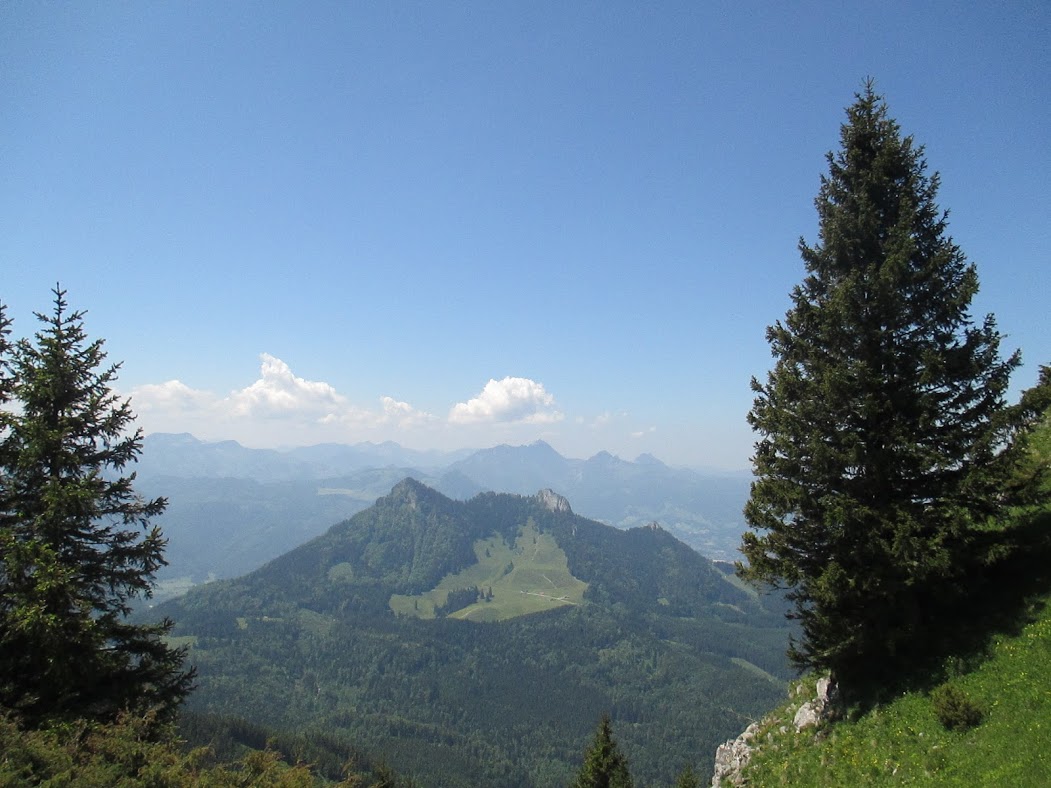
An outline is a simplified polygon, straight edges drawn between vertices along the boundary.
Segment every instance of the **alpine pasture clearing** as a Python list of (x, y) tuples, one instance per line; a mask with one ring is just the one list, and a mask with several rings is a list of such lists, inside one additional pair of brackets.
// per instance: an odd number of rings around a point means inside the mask
[(460, 572), (444, 577), (435, 588), (420, 595), (393, 595), (389, 604), (394, 613), (428, 619), (436, 617), (436, 610), (446, 604), (450, 592), (476, 587), (485, 598), (454, 611), (446, 612), (449, 617), (479, 622), (501, 621), (566, 605), (582, 604), (587, 584), (571, 575), (566, 555), (551, 535), (539, 532), (531, 518), (521, 527), (513, 545), (497, 534), (476, 542), (473, 547), (478, 562)]

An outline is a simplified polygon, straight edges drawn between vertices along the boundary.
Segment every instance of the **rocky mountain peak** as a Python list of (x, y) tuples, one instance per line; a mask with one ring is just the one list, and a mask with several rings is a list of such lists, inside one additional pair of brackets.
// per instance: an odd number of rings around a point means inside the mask
[(572, 510), (567, 499), (550, 489), (544, 489), (539, 491), (535, 497), (538, 503), (545, 508), (553, 512), (560, 513), (572, 513)]

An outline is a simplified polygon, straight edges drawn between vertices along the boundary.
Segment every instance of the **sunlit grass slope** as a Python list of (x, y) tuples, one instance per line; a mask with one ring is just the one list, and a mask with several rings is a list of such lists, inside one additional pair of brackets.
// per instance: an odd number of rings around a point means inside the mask
[[(765, 719), (755, 740), (759, 745), (745, 773), (751, 786), (921, 785), (926, 786), (1051, 786), (1051, 508), (1023, 511), (996, 536), (1002, 551), (971, 579), (971, 596), (962, 616), (951, 619), (946, 643), (952, 643), (932, 665), (916, 666), (899, 677), (901, 688), (867, 710), (849, 709), (845, 718), (818, 731), (795, 732), (792, 722), (796, 709), (814, 693), (804, 691)], [(1028, 441), (1033, 470), (1051, 468), (1051, 416), (1049, 412)], [(978, 715), (978, 723), (947, 728), (945, 723), (962, 718), (943, 702), (948, 690)], [(1051, 476), (1043, 476), (1044, 491), (1051, 493)], [(816, 677), (803, 679), (806, 690), (812, 690)]]
[(435, 588), (419, 595), (392, 595), (389, 605), (395, 613), (433, 619), (437, 608), (445, 604), (451, 591), (474, 587), (492, 598), (474, 603), (450, 613), (450, 617), (479, 621), (499, 621), (566, 605), (581, 604), (588, 584), (576, 578), (570, 573), (566, 554), (558, 545), (552, 535), (540, 532), (531, 520), (520, 529), (514, 544), (509, 544), (502, 536), (495, 535), (474, 544), (477, 563), (458, 573), (446, 576)]
[(990, 658), (971, 671), (964, 671), (948, 681), (965, 693), (985, 713), (981, 724), (965, 730), (947, 730), (939, 720), (930, 692), (913, 691), (854, 720), (835, 723), (817, 737), (811, 732), (796, 733), (790, 722), (806, 693), (771, 717), (758, 738), (762, 744), (748, 771), (751, 786), (931, 785), (936, 786), (1051, 786), (1051, 616), (1046, 597), (1033, 605), (1034, 619), (1017, 634), (995, 636), (990, 648)]

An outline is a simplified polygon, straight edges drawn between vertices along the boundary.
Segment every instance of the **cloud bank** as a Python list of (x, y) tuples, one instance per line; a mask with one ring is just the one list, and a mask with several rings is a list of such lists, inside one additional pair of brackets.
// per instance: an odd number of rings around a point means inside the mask
[(296, 376), (288, 364), (271, 354), (261, 353), (259, 375), (254, 382), (225, 396), (193, 388), (178, 380), (138, 386), (130, 391), (133, 408), (146, 432), (190, 432), (204, 439), (235, 439), (252, 446), (299, 445), (322, 442), (401, 439), (444, 435), (444, 442), (454, 442), (457, 433), (470, 428), (472, 438), (479, 436), (477, 429), (487, 425), (503, 427), (549, 425), (562, 420), (553, 396), (541, 384), (527, 378), (513, 377), (489, 381), (475, 398), (453, 405), (445, 420), (393, 396), (382, 395), (374, 408), (356, 405), (329, 383)]
[[(489, 380), (474, 397), (450, 405), (439, 403), (431, 408), (446, 415), (438, 416), (405, 400), (386, 394), (367, 407), (353, 402), (329, 382), (310, 380), (296, 375), (286, 362), (263, 352), (257, 379), (224, 395), (192, 387), (177, 379), (138, 386), (127, 392), (138, 422), (145, 432), (191, 433), (204, 441), (236, 440), (246, 446), (270, 448), (311, 445), (328, 442), (345, 443), (395, 441), (418, 449), (444, 449), (483, 448), (501, 443), (522, 444), (543, 438), (567, 456), (586, 457), (605, 449), (628, 459), (646, 451), (673, 463), (678, 458), (668, 452), (679, 445), (681, 458), (704, 451), (711, 455), (720, 447), (740, 444), (747, 425), (734, 423), (721, 432), (701, 432), (689, 421), (676, 424), (673, 441), (665, 436), (673, 434), (664, 424), (638, 423), (632, 413), (617, 409), (566, 417), (559, 408), (555, 396), (536, 380), (513, 376)], [(727, 467), (741, 467), (745, 464), (734, 458), (723, 463)]]

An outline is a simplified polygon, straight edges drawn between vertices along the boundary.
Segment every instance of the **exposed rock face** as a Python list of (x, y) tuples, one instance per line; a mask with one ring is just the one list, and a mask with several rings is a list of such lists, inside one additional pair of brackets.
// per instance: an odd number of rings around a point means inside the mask
[[(774, 727), (780, 725), (779, 734), (787, 733), (786, 721), (768, 718), (759, 723), (753, 723), (736, 739), (720, 745), (716, 752), (714, 773), (711, 784), (712, 788), (726, 788), (730, 786), (743, 786), (749, 784), (743, 772), (760, 743), (755, 740), (762, 726), (767, 730), (765, 739), (770, 740)], [(793, 722), (796, 731), (818, 726), (837, 717), (841, 709), (838, 688), (827, 676), (818, 680), (816, 687), (816, 697), (806, 701), (796, 711)], [(796, 691), (797, 696), (804, 692), (801, 685)]]
[(543, 489), (537, 493), (536, 498), (541, 505), (553, 512), (572, 513), (568, 500), (550, 489)]
[(818, 680), (816, 688), (817, 693), (815, 698), (803, 704), (796, 712), (793, 723), (796, 730), (800, 731), (808, 727), (815, 727), (824, 722), (833, 719), (838, 711), (839, 694), (837, 686), (829, 678), (825, 677)]
[(718, 747), (715, 758), (715, 766), (713, 778), (711, 784), (712, 788), (722, 788), (726, 786), (742, 786), (746, 784), (742, 772), (749, 761), (753, 751), (752, 742), (759, 728), (759, 723), (751, 723), (737, 739), (728, 741)]

